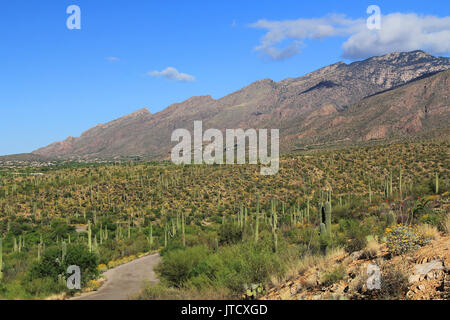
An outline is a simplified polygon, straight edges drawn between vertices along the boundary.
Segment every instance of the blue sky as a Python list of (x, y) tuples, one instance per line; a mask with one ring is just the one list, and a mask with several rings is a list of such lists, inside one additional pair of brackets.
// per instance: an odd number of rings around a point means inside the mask
[[(99, 123), (104, 123), (144, 107), (155, 113), (175, 102), (180, 102), (192, 96), (211, 94), (213, 98), (220, 98), (257, 80), (268, 78), (278, 81), (290, 77), (297, 77), (321, 67), (342, 60), (349, 62), (380, 49), (384, 50), (408, 48), (413, 43), (414, 49), (429, 49), (441, 55), (448, 55), (448, 20), (450, 5), (444, 1), (264, 1), (217, 1), (87, 0), (58, 0), (36, 1), (11, 0), (2, 2), (0, 10), (0, 112), (0, 155), (27, 152), (70, 136), (78, 136), (87, 129)], [(431, 23), (440, 26), (439, 35), (445, 41), (407, 43), (395, 39), (380, 45), (375, 42), (362, 45), (354, 44), (366, 35), (346, 25), (360, 25), (368, 16), (365, 9), (372, 4), (379, 5), (383, 16), (395, 13), (404, 13), (402, 17), (392, 16), (390, 25), (400, 39), (404, 39), (401, 28), (407, 13), (418, 15), (408, 20), (429, 28), (429, 23), (421, 18), (425, 15), (435, 16)], [(68, 30), (66, 8), (73, 3), (81, 8), (81, 30)], [(272, 49), (281, 52), (287, 48), (295, 48), (284, 60), (270, 54)], [(318, 23), (334, 27), (319, 36), (314, 31)], [(338, 23), (334, 24), (333, 14), (342, 14)], [(163, 72), (170, 67), (185, 75), (178, 76), (173, 69)], [(342, 47), (347, 42), (350, 49)]]

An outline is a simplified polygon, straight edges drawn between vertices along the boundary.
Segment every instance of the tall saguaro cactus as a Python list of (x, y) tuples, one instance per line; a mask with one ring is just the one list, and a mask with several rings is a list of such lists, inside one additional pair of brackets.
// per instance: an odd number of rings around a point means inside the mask
[(320, 234), (322, 235), (326, 234), (326, 227), (324, 223), (320, 223)]
[(92, 232), (91, 223), (89, 219), (88, 224), (88, 242), (89, 252), (92, 252)]
[(62, 252), (61, 257), (61, 261), (64, 262), (67, 252), (67, 246), (65, 241), (63, 241), (61, 245), (61, 250)]
[(258, 192), (257, 196), (257, 200), (256, 215), (255, 220), (256, 218), (255, 225), (255, 243), (259, 242), (258, 241), (259, 235), (259, 220), (260, 202), (260, 197)]
[(41, 259), (41, 251), (42, 245), (40, 242), (38, 245), (37, 259), (39, 263)]
[(320, 234), (322, 235), (326, 234), (331, 235), (331, 213), (332, 215), (331, 203), (328, 201), (326, 201), (325, 204), (319, 202), (319, 206), (318, 210), (319, 214), (319, 218)]
[(181, 221), (182, 219), (181, 223), (182, 233), (182, 242), (184, 248), (186, 246), (185, 229), (185, 216), (184, 212), (182, 212)]
[(167, 247), (168, 239), (167, 235), (168, 233), (168, 228), (166, 223), (165, 228), (165, 234), (164, 247)]
[(439, 176), (437, 172), (436, 171), (435, 178), (435, 193), (438, 194), (439, 192)]
[(325, 220), (326, 230), (329, 236), (330, 234), (331, 236), (331, 215), (332, 211), (331, 206), (331, 202), (327, 201), (325, 204)]
[(272, 205), (271, 209), (272, 213), (272, 218), (271, 222), (272, 228), (272, 232), (274, 244), (274, 252), (276, 253), (278, 248), (278, 244), (277, 227), (277, 214), (274, 202), (272, 200)]
[(259, 210), (256, 211), (256, 215), (255, 232), (255, 243), (259, 242), (258, 241), (259, 235)]
[(318, 206), (319, 222), (319, 226), (322, 222), (325, 226), (325, 214), (324, 207), (322, 202), (320, 202)]
[(150, 224), (150, 228), (149, 241), (150, 247), (152, 247), (153, 243), (153, 230), (151, 222)]
[(393, 192), (393, 188), (392, 169), (390, 170), (389, 179), (389, 196), (392, 196)]

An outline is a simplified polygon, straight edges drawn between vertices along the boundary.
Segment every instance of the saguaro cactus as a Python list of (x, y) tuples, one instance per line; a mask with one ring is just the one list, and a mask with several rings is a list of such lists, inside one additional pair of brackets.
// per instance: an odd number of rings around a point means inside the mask
[(91, 223), (89, 219), (88, 224), (88, 242), (89, 252), (92, 252), (92, 234)]
[(320, 223), (320, 234), (322, 235), (326, 234), (326, 227), (324, 223)]
[(389, 179), (389, 196), (392, 196), (393, 192), (393, 184), (392, 173), (392, 169), (390, 170)]
[(330, 201), (326, 201), (325, 204), (321, 203), (319, 203), (319, 211), (318, 209), (319, 214), (319, 218), (320, 234), (322, 235), (326, 233), (331, 236), (331, 214), (332, 212), (331, 205)]
[(257, 197), (256, 215), (255, 220), (256, 218), (255, 225), (255, 243), (259, 242), (258, 241), (259, 235), (259, 221), (260, 203), (260, 196), (258, 192)]
[(37, 256), (38, 262), (40, 262), (41, 256), (41, 249), (42, 245), (40, 242), (38, 245), (38, 251)]
[(259, 205), (258, 208), (256, 212), (255, 234), (255, 243), (259, 242), (258, 241), (259, 235)]
[(307, 223), (309, 223), (309, 216), (310, 210), (309, 197), (307, 200), (306, 216)]
[(61, 261), (64, 262), (66, 256), (67, 250), (67, 246), (65, 242), (66, 241), (62, 241), (61, 250), (62, 250)]
[(324, 207), (322, 202), (320, 202), (318, 208), (319, 220), (319, 224), (321, 223), (325, 224), (325, 214)]
[(439, 176), (437, 172), (436, 171), (435, 178), (435, 193), (438, 194), (439, 192)]
[(182, 242), (184, 248), (186, 246), (185, 229), (185, 215), (183, 211), (182, 213), (181, 221), (182, 235)]
[(274, 252), (277, 252), (278, 243), (277, 228), (277, 214), (274, 203), (272, 201), (272, 209), (271, 207), (272, 215), (272, 220), (271, 220), (273, 240), (274, 242)]
[(325, 204), (325, 220), (326, 230), (329, 235), (331, 235), (331, 216), (332, 212), (331, 207), (331, 202), (327, 201)]
[(165, 238), (164, 247), (167, 247), (167, 243), (168, 239), (167, 235), (168, 231), (167, 224), (165, 226)]
[(248, 218), (248, 211), (246, 207), (244, 209), (244, 228), (247, 224)]
[(150, 228), (149, 241), (150, 246), (154, 245), (153, 244), (153, 235), (152, 224), (150, 224)]

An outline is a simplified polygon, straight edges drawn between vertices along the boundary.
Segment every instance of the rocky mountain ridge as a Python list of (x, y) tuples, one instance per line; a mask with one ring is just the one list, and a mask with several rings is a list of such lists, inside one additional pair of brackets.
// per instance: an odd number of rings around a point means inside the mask
[(430, 129), (448, 129), (449, 109), (448, 86), (448, 72), (440, 72), (450, 69), (450, 58), (434, 57), (422, 51), (415, 51), (407, 53), (393, 53), (347, 64), (340, 62), (320, 69), (298, 78), (291, 78), (276, 82), (266, 78), (219, 99), (214, 99), (210, 96), (193, 97), (181, 103), (175, 103), (160, 112), (151, 114), (146, 108), (105, 124), (101, 124), (85, 132), (78, 138), (72, 137), (37, 150), (33, 154), (54, 158), (110, 158), (133, 155), (154, 158), (167, 158), (173, 144), (170, 140), (172, 131), (179, 128), (193, 129), (193, 120), (203, 120), (203, 129), (214, 128), (222, 130), (229, 128), (280, 128), (281, 152), (290, 152), (316, 145), (326, 146), (330, 144), (353, 143), (425, 133)]

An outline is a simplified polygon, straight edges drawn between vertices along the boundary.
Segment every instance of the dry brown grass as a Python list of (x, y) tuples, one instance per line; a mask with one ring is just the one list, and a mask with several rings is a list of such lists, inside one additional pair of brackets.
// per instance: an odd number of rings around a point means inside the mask
[(435, 240), (439, 238), (439, 232), (437, 228), (437, 227), (427, 224), (421, 224), (418, 228), (420, 234), (425, 237), (429, 239)]
[(47, 297), (43, 300), (65, 300), (67, 297), (66, 293), (59, 293), (61, 294), (55, 294)]
[(363, 288), (367, 281), (368, 276), (365, 268), (360, 268), (357, 273), (354, 279), (350, 282), (349, 287), (349, 292), (350, 294), (355, 293), (363, 289)]
[(450, 234), (450, 214), (447, 214), (443, 220), (442, 225), (443, 229), (446, 234)]
[(325, 256), (321, 255), (314, 255), (308, 254), (299, 259), (294, 259), (288, 263), (288, 269), (285, 275), (282, 279), (277, 278), (271, 279), (271, 285), (275, 286), (284, 281), (294, 279), (305, 272), (309, 269), (315, 267), (321, 268), (329, 262), (337, 258), (345, 255), (345, 250), (342, 248), (336, 248), (329, 251)]
[(239, 298), (232, 295), (228, 290), (221, 288), (220, 289), (214, 288), (204, 288), (200, 289), (194, 288), (186, 288), (178, 289), (168, 288), (161, 284), (157, 284), (153, 286), (147, 285), (144, 289), (135, 299), (142, 300), (226, 300)]
[(376, 258), (380, 250), (381, 245), (378, 242), (376, 238), (371, 237), (368, 241), (367, 246), (364, 248), (363, 252), (363, 256), (367, 259), (371, 259)]

